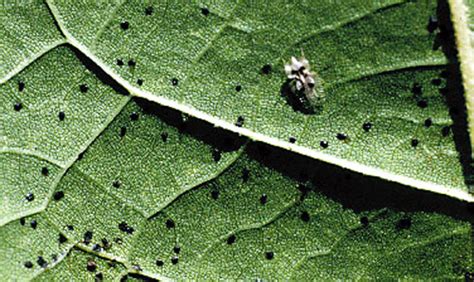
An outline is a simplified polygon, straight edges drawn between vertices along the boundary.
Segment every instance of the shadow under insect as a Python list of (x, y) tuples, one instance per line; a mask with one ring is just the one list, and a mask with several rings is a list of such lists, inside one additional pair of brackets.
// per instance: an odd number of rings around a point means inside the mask
[(320, 114), (322, 111), (322, 101), (310, 101), (302, 90), (296, 90), (296, 84), (295, 80), (291, 79), (287, 79), (282, 85), (280, 90), (281, 96), (285, 98), (287, 102), (293, 109), (295, 111), (310, 115), (313, 114)]

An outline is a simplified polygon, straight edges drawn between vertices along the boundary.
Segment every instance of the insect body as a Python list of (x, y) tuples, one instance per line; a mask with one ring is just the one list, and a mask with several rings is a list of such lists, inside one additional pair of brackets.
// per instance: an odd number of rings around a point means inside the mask
[(310, 71), (309, 61), (303, 56), (299, 60), (294, 57), (291, 57), (290, 63), (285, 65), (285, 72), (288, 78), (290, 94), (295, 96), (295, 97), (303, 107), (308, 108), (313, 111), (315, 107), (320, 108), (324, 101), (324, 93), (322, 87), (322, 82), (316, 73)]

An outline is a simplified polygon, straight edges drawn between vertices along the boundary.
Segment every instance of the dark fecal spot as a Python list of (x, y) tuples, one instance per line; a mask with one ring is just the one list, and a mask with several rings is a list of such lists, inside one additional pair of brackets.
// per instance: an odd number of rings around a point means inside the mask
[(262, 194), (259, 200), (262, 205), (266, 204), (268, 199), (267, 195), (266, 194)]
[(156, 260), (156, 265), (160, 267), (164, 265), (164, 262), (161, 260)]
[(175, 222), (171, 219), (167, 219), (165, 224), (167, 225), (165, 226), (169, 229), (176, 227), (175, 226)]
[(132, 67), (136, 66), (136, 62), (132, 59), (131, 58), (128, 62), (128, 66)]
[(111, 244), (106, 238), (102, 238), (104, 239), (101, 239), (102, 247), (106, 250), (110, 249), (111, 248)]
[(138, 120), (139, 116), (139, 114), (135, 112), (133, 112), (130, 114), (130, 118), (133, 122), (134, 121)]
[(30, 223), (31, 228), (36, 229), (37, 228), (37, 224), (38, 224), (36, 220), (32, 220)]
[(411, 227), (412, 221), (411, 223), (411, 218), (404, 218), (402, 219), (397, 223), (396, 228), (400, 230), (401, 229), (407, 229)]
[(92, 246), (92, 250), (95, 252), (101, 252), (102, 250), (101, 246), (99, 244), (95, 244)]
[(71, 231), (73, 231), (74, 230), (74, 226), (72, 225), (67, 225), (67, 229)]
[(244, 168), (242, 171), (242, 178), (243, 182), (247, 182), (249, 180), (250, 172), (248, 169)]
[(86, 84), (82, 84), (81, 86), (80, 84), (80, 90), (82, 93), (86, 93), (88, 90), (88, 86)]
[(328, 148), (328, 142), (326, 141), (320, 141), (320, 146), (325, 149), (326, 148)]
[(221, 151), (219, 149), (215, 148), (214, 148), (212, 152), (212, 156), (214, 161), (216, 162), (220, 162), (219, 161), (221, 158)]
[(91, 231), (86, 231), (84, 234), (84, 239), (83, 241), (85, 245), (86, 243), (86, 245), (90, 243), (93, 237), (93, 232)]
[(417, 139), (412, 139), (411, 142), (411, 146), (413, 147), (417, 147), (419, 143), (419, 140)]
[(241, 127), (244, 125), (244, 118), (243, 116), (239, 116), (237, 119), (237, 122), (235, 124), (236, 126)]
[(271, 251), (267, 252), (265, 254), (266, 259), (271, 260), (274, 258), (274, 253)]
[(173, 256), (171, 259), (172, 264), (175, 265), (178, 263), (179, 259), (177, 256)]
[(338, 133), (336, 136), (338, 140), (346, 140), (348, 136), (344, 133)]
[(137, 83), (139, 86), (143, 85), (143, 80), (142, 79), (138, 79), (137, 82)]
[(113, 187), (118, 188), (120, 187), (121, 183), (119, 180), (116, 180), (112, 183)]
[(364, 226), (368, 226), (369, 222), (368, 217), (366, 216), (364, 216), (360, 218), (360, 223)]
[(421, 100), (417, 102), (417, 106), (421, 108), (426, 108), (428, 106), (428, 102), (425, 100)]
[(129, 234), (133, 234), (134, 230), (135, 232), (134, 228), (130, 227), (126, 222), (120, 222), (118, 226), (119, 230), (121, 230), (121, 231)]
[(47, 167), (43, 167), (41, 170), (42, 175), (47, 176), (48, 176), (49, 172), (48, 168)]
[(418, 96), (422, 94), (422, 86), (418, 83), (414, 83), (412, 89), (412, 93), (416, 96)]
[(22, 107), (22, 103), (16, 103), (14, 106), (14, 110), (16, 111), (20, 111), (21, 110), (23, 106)]
[(20, 223), (23, 227), (25, 224), (25, 218), (20, 218)]
[(97, 268), (97, 264), (91, 259), (90, 258), (87, 262), (87, 263), (86, 267), (88, 271), (93, 272), (95, 272)]
[(121, 29), (126, 30), (129, 28), (129, 23), (126, 21), (122, 22), (120, 24)]
[(177, 86), (179, 81), (177, 80), (179, 79), (173, 78), (171, 81), (171, 82), (173, 86)]
[(168, 137), (168, 133), (167, 132), (163, 132), (162, 131), (161, 136), (163, 142), (167, 142)]
[(124, 125), (122, 128), (121, 126), (120, 133), (120, 137), (124, 137), (126, 134), (127, 129)]
[(432, 79), (431, 82), (432, 84), (436, 86), (440, 86), (442, 82), (442, 80), (438, 78), (434, 78), (436, 79)]
[(177, 244), (175, 247), (174, 245), (173, 251), (174, 253), (179, 254), (181, 249)]
[(96, 274), (95, 277), (95, 281), (99, 282), (97, 281), (103, 281), (103, 274), (100, 272)]
[(123, 60), (119, 59), (118, 60), (117, 58), (116, 63), (118, 66), (123, 66), (124, 64)]
[(59, 243), (61, 243), (61, 244), (67, 241), (67, 239), (64, 235), (60, 233), (58, 239)]
[(267, 64), (263, 66), (261, 70), (262, 73), (265, 74), (269, 74), (271, 72), (272, 68), (270, 64)]
[(290, 137), (289, 140), (289, 142), (294, 144), (296, 142), (296, 138), (294, 137)]
[(210, 12), (208, 8), (201, 8), (201, 12), (204, 16), (208, 16)]
[(449, 135), (450, 131), (450, 126), (446, 126), (442, 128), (441, 132), (443, 137), (447, 137)]
[(25, 83), (21, 81), (19, 81), (18, 84), (18, 89), (20, 92), (24, 90), (25, 86)]
[(433, 33), (438, 27), (438, 21), (437, 16), (433, 15), (429, 17), (429, 19), (428, 23), (427, 28), (430, 33)]
[(235, 243), (236, 240), (236, 236), (234, 234), (230, 235), (227, 239), (227, 244), (231, 245), (231, 244)]
[(240, 116), (237, 118), (237, 120), (235, 124), (237, 127), (242, 127), (244, 123), (244, 117)]
[(60, 121), (63, 121), (65, 118), (65, 113), (61, 111), (60, 113), (59, 111), (58, 117)]
[(24, 267), (28, 268), (32, 268), (33, 267), (33, 263), (31, 261), (28, 261), (24, 262)]
[(37, 263), (40, 267), (45, 268), (46, 268), (48, 264), (44, 259), (42, 256), (38, 256)]
[(428, 128), (429, 127), (432, 125), (432, 119), (431, 118), (427, 118), (424, 122), (424, 126)]
[(362, 127), (364, 131), (368, 132), (372, 127), (372, 124), (369, 122), (365, 122), (367, 123), (364, 123)]
[(241, 85), (237, 85), (235, 88), (236, 91), (239, 92), (240, 92), (242, 88)]
[(303, 211), (300, 216), (301, 220), (305, 222), (308, 222), (310, 219), (310, 215), (307, 211)]
[(54, 200), (58, 201), (62, 199), (64, 196), (64, 192), (62, 191), (58, 191), (56, 192), (55, 192), (53, 196)]
[(34, 198), (35, 198), (33, 193), (29, 193), (25, 195), (25, 199), (30, 202), (34, 200)]
[(219, 196), (219, 191), (215, 190), (212, 190), (211, 193), (211, 197), (215, 200), (217, 200)]
[(146, 8), (145, 11), (145, 15), (152, 15), (153, 11), (153, 7), (151, 6), (150, 6)]

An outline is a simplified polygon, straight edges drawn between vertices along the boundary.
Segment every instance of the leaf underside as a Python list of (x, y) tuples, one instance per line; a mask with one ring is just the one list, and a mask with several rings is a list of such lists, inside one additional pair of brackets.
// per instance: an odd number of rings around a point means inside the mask
[[(72, 36), (64, 38), (54, 22), (46, 4), (38, 2), (1, 8), (2, 28), (0, 106), (4, 114), (0, 126), (0, 163), (2, 167), (0, 210), (0, 275), (8, 280), (119, 280), (122, 276), (135, 274), (155, 279), (233, 279), (296, 280), (394, 278), (461, 278), (472, 268), (472, 229), (468, 217), (443, 211), (431, 196), (399, 187), (389, 194), (390, 183), (357, 175), (264, 145), (252, 143), (199, 120), (133, 96), (158, 95), (209, 114), (232, 125), (240, 115), (245, 117), (243, 128), (276, 140), (297, 139), (296, 144), (309, 151), (320, 152), (319, 142), (324, 139), (330, 143), (324, 154), (461, 192), (466, 191), (458, 155), (451, 134), (442, 129), (452, 123), (439, 87), (431, 82), (445, 69), (446, 60), (440, 51), (432, 51), (433, 36), (426, 32), (426, 16), (436, 8), (430, 4), (383, 2), (362, 5), (360, 0), (340, 5), (321, 2), (310, 7), (287, 7), (282, 2), (263, 7), (225, 2), (217, 5), (154, 5), (150, 16), (147, 4), (104, 2), (84, 8), (78, 3), (50, 3), (60, 27)], [(301, 47), (325, 82), (327, 101), (321, 115), (307, 115), (294, 111), (279, 94), (284, 78), (281, 59), (298, 54)], [(373, 202), (377, 197), (417, 203), (418, 208)], [(442, 197), (442, 201), (463, 210), (465, 204)], [(414, 82), (422, 86), (422, 97), (412, 96)], [(271, 62), (273, 70), (267, 75), (260, 73), (261, 66)], [(374, 126), (366, 133), (361, 125), (369, 120)], [(335, 138), (341, 131), (350, 137), (344, 142)], [(426, 109), (416, 106), (420, 99), (428, 103)], [(368, 54), (364, 45), (377, 41)], [(414, 149), (410, 142), (415, 138), (420, 142)], [(424, 125), (428, 117), (433, 121), (429, 128)], [(120, 26), (125, 20), (129, 23), (128, 30)], [(173, 77), (179, 80), (177, 87), (172, 85)], [(398, 46), (394, 38), (406, 43)]]

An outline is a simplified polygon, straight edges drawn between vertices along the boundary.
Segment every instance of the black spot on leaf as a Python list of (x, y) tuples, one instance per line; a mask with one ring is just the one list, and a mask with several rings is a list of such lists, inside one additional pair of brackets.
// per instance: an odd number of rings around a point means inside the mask
[(36, 229), (37, 228), (37, 224), (38, 224), (36, 220), (32, 220), (30, 223), (31, 228)]
[(234, 234), (230, 235), (227, 239), (227, 244), (231, 245), (231, 244), (235, 243), (236, 240), (236, 236)]
[(338, 140), (346, 140), (348, 138), (347, 134), (343, 133), (338, 133), (336, 136)]
[(402, 219), (397, 223), (396, 228), (399, 230), (403, 229), (407, 229), (411, 227), (412, 221), (411, 223), (411, 218), (404, 218)]
[(171, 259), (172, 264), (175, 265), (178, 263), (179, 259), (177, 256), (173, 256)]
[(211, 194), (212, 199), (217, 200), (219, 197), (219, 191), (217, 190), (213, 190), (212, 189)]
[(64, 192), (62, 191), (58, 191), (54, 193), (53, 198), (53, 199), (57, 201), (61, 200), (64, 196)]
[(364, 131), (368, 132), (372, 127), (372, 124), (369, 122), (365, 122), (367, 123), (364, 123), (362, 127)]
[(426, 119), (424, 122), (424, 126), (428, 128), (429, 127), (432, 125), (432, 119), (430, 118)]
[(84, 234), (83, 239), (84, 237), (83, 241), (85, 245), (86, 243), (86, 245), (90, 243), (93, 237), (93, 232), (91, 231), (86, 231)]
[(179, 79), (173, 78), (172, 78), (171, 82), (173, 86), (177, 86), (179, 81), (177, 80)]
[(127, 129), (124, 125), (122, 128), (121, 126), (120, 133), (120, 137), (124, 137), (126, 134)]
[(22, 103), (16, 103), (14, 106), (14, 110), (16, 111), (20, 111), (21, 110), (23, 106), (22, 107)]
[(25, 87), (25, 83), (21, 81), (19, 81), (18, 84), (18, 89), (21, 93), (23, 91)]
[(136, 66), (136, 62), (132, 59), (131, 58), (128, 62), (128, 66), (131, 67), (132, 67)]
[(25, 218), (20, 218), (20, 223), (23, 227), (25, 224)]
[(177, 244), (176, 247), (175, 245), (173, 249), (174, 253), (179, 254), (181, 249)]
[(417, 147), (419, 143), (419, 140), (417, 139), (412, 139), (411, 142), (411, 146), (413, 147)]
[(328, 144), (329, 145), (327, 141), (320, 141), (320, 146), (325, 149), (326, 148), (328, 148)]
[(34, 200), (34, 198), (35, 198), (33, 193), (29, 193), (25, 195), (25, 199), (30, 202)]
[(305, 222), (308, 222), (310, 220), (310, 216), (308, 212), (307, 211), (303, 211), (300, 216), (301, 220)]
[(176, 227), (175, 226), (175, 222), (171, 219), (167, 219), (165, 224), (167, 225), (165, 226), (169, 229)]
[(92, 246), (92, 250), (95, 252), (101, 252), (102, 250), (101, 246), (97, 244), (95, 244)]
[(161, 260), (156, 260), (156, 265), (160, 267), (164, 265), (164, 262)]
[(234, 124), (238, 127), (242, 127), (244, 123), (244, 117), (240, 116), (237, 118), (237, 122)]
[(221, 151), (219, 149), (215, 148), (214, 148), (212, 152), (212, 156), (214, 161), (216, 162), (220, 162), (219, 161), (221, 158)]
[(242, 88), (241, 85), (237, 85), (235, 88), (236, 91), (239, 92), (240, 92)]
[(62, 111), (60, 111), (58, 115), (59, 120), (62, 121), (65, 119), (65, 113)]
[(121, 22), (120, 25), (121, 29), (126, 30), (129, 28), (129, 22), (125, 21), (123, 22)]
[(118, 226), (121, 231), (129, 234), (133, 234), (134, 230), (135, 232), (134, 228), (130, 227), (126, 222), (120, 222)]
[(368, 217), (364, 216), (360, 218), (360, 223), (364, 226), (368, 226), (369, 222)]
[(421, 95), (422, 93), (422, 86), (418, 83), (414, 83), (412, 88), (412, 92), (415, 96), (416, 97)]
[(95, 277), (95, 281), (100, 282), (98, 281), (103, 281), (103, 274), (100, 272), (96, 274)]
[(110, 249), (111, 248), (111, 244), (106, 238), (102, 238), (104, 239), (101, 239), (102, 247), (106, 250)]
[(80, 84), (80, 90), (82, 93), (86, 93), (88, 90), (88, 86), (86, 84), (82, 84), (81, 86)]
[(145, 11), (145, 15), (152, 15), (153, 11), (153, 7), (151, 6), (147, 7), (146, 7)]
[(294, 137), (290, 137), (289, 140), (289, 142), (294, 144), (296, 142), (296, 138)]
[(261, 71), (262, 73), (267, 75), (268, 73), (269, 75), (272, 69), (272, 66), (269, 64), (264, 65), (261, 69)]
[(97, 268), (97, 266), (96, 262), (91, 259), (90, 258), (87, 262), (86, 269), (90, 272), (95, 272)]
[(162, 131), (161, 136), (163, 142), (167, 142), (168, 137), (168, 133), (167, 132), (163, 132)]
[(33, 267), (33, 263), (31, 261), (28, 261), (24, 262), (24, 267), (28, 268), (32, 268)]
[(70, 225), (67, 225), (67, 229), (71, 231), (75, 230), (74, 229), (74, 226)]
[(208, 9), (209, 8), (201, 8), (201, 12), (204, 16), (208, 16), (210, 12)]
[(40, 267), (45, 268), (46, 268), (48, 264), (44, 259), (42, 256), (38, 256), (37, 263)]
[(116, 63), (118, 66), (123, 66), (124, 64), (123, 60), (119, 59), (118, 60), (117, 58)]
[(247, 182), (249, 179), (250, 175), (250, 171), (246, 168), (245, 167), (242, 171), (242, 178), (243, 182)]
[(266, 194), (262, 194), (259, 200), (262, 205), (266, 204), (268, 199), (267, 195)]
[(137, 83), (139, 86), (143, 85), (143, 80), (142, 79), (138, 79), (137, 82)]
[(134, 121), (138, 120), (139, 116), (139, 114), (135, 112), (133, 112), (130, 114), (130, 118), (133, 122)]
[(61, 244), (66, 242), (67, 240), (67, 239), (64, 235), (60, 233), (58, 239), (59, 243)]
[(274, 257), (274, 253), (271, 251), (267, 251), (269, 252), (265, 252), (265, 258), (268, 260), (272, 260)]
[(47, 167), (43, 167), (41, 171), (42, 175), (47, 176), (48, 176), (49, 172), (48, 168)]

